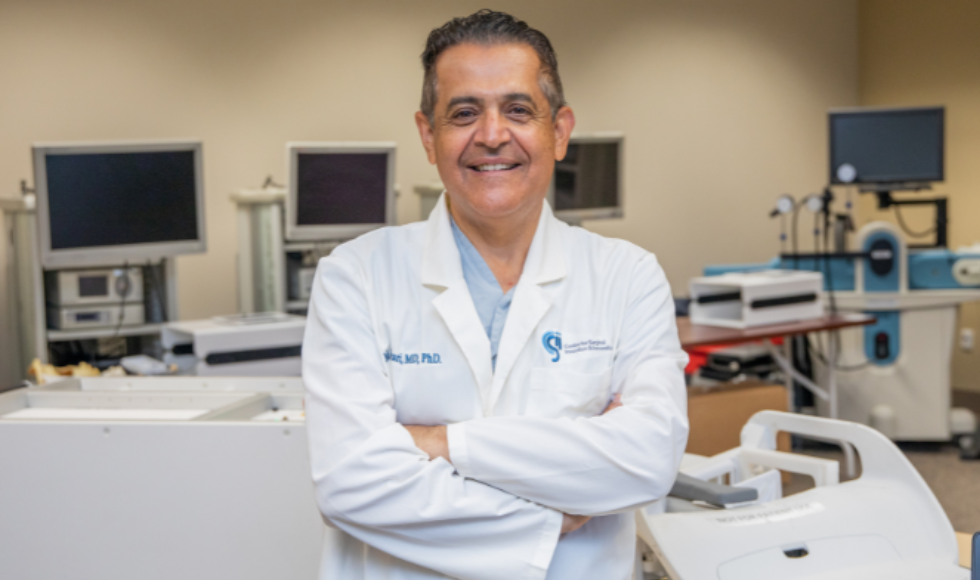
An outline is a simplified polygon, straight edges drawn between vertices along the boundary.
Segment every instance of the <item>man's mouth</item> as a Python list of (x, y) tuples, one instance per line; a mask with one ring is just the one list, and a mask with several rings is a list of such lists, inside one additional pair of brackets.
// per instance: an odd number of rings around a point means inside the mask
[(515, 168), (520, 165), (516, 163), (511, 164), (499, 163), (497, 164), (482, 164), (469, 167), (474, 170), (479, 172), (500, 171), (510, 170)]

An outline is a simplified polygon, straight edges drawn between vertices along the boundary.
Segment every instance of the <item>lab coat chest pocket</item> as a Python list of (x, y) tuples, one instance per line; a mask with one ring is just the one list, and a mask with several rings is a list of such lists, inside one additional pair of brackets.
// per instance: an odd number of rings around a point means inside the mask
[(550, 418), (561, 417), (590, 417), (601, 413), (608, 401), (611, 378), (611, 369), (596, 373), (590, 373), (566, 370), (536, 368), (531, 370), (527, 390), (528, 397), (525, 414)]

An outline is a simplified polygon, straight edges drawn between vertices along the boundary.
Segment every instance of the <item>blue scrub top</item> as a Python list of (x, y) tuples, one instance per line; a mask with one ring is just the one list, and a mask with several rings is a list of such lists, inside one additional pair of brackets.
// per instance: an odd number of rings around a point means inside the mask
[(463, 274), (480, 320), (484, 327), (491, 344), (492, 365), (494, 369), (500, 340), (513, 297), (514, 287), (505, 294), (488, 265), (464, 233), (459, 229), (451, 215), (450, 220), (454, 237), (460, 254)]

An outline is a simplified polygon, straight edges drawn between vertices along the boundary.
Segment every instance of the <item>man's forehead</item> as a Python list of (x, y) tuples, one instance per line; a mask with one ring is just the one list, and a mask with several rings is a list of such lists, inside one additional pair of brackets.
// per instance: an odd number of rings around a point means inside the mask
[(506, 98), (506, 96), (529, 95), (533, 98), (544, 98), (538, 82), (541, 65), (539, 57), (532, 47), (519, 43), (484, 45), (465, 43), (448, 48), (439, 58), (436, 64), (436, 77), (440, 100), (454, 100), (460, 97), (472, 97), (482, 99)]

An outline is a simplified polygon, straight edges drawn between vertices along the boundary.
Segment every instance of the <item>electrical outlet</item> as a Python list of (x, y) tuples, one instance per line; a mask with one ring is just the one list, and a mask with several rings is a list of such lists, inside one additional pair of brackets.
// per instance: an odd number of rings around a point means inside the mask
[(962, 328), (960, 334), (960, 347), (963, 352), (972, 353), (974, 348), (975, 336), (974, 330), (971, 328)]

